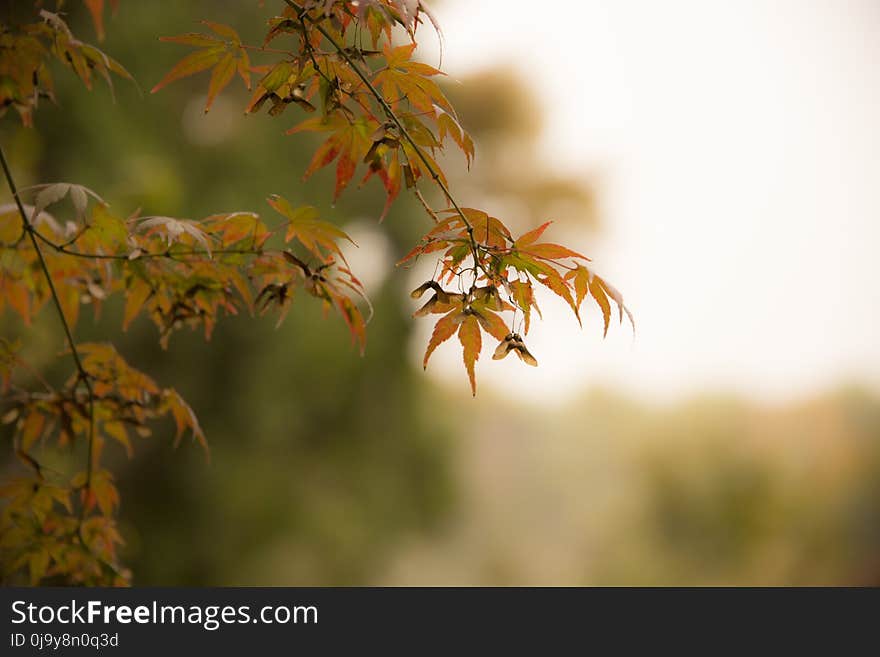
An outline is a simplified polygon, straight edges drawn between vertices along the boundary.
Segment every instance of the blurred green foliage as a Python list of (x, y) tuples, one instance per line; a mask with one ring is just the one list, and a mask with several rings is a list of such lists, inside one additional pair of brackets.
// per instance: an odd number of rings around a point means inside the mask
[(483, 419), (482, 430), (462, 437), (459, 456), (462, 494), (467, 503), (442, 536), (407, 547), (388, 577), (395, 584), (415, 584), (428, 572), (435, 583), (501, 585), (880, 585), (880, 398), (853, 387), (802, 402), (765, 405), (725, 396), (709, 397), (657, 408), (598, 391), (553, 412), (520, 405)]

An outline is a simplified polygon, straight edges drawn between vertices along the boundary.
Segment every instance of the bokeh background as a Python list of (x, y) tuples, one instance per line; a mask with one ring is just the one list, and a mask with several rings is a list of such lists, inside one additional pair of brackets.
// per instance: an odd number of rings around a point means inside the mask
[[(297, 117), (242, 116), (246, 92), (227, 91), (204, 116), (205, 76), (176, 83), (155, 96), (118, 83), (115, 104), (104, 87), (86, 94), (69, 75), (58, 74), (59, 106), (39, 109), (37, 131), (22, 131), (9, 117), (0, 122), (0, 133), (21, 185), (65, 179), (91, 186), (122, 212), (198, 217), (229, 209), (268, 210), (262, 200), (271, 192), (320, 207), (359, 242), (350, 256), (377, 307), (363, 359), (350, 346), (343, 326), (303, 299), (277, 331), (272, 317), (221, 322), (210, 344), (191, 333), (176, 334), (166, 352), (159, 349), (153, 325), (139, 319), (118, 343), (127, 360), (181, 391), (198, 413), (213, 449), (210, 465), (195, 446), (173, 447), (159, 435), (139, 445), (134, 460), (118, 457), (127, 558), (138, 584), (206, 585), (511, 584), (880, 584), (880, 267), (875, 252), (880, 240), (880, 6), (872, 0), (794, 1), (649, 0), (532, 2), (444, 0), (432, 5), (444, 31), (443, 48), (429, 30), (422, 32), (422, 58), (450, 72), (445, 87), (477, 142), (477, 159), (470, 173), (456, 154), (444, 161), (458, 196), (521, 229), (552, 217), (556, 238), (592, 255), (597, 269), (623, 291), (639, 328), (614, 327), (604, 341), (595, 311), (580, 329), (553, 298), (541, 298), (544, 321), (533, 325), (529, 342), (542, 367), (482, 359), (478, 365), (479, 394), (472, 399), (455, 345), (441, 347), (426, 374), (419, 364), (430, 327), (412, 319), (408, 293), (427, 273), (393, 265), (427, 227), (415, 200), (404, 194), (380, 227), (381, 193), (374, 186), (348, 191), (330, 208), (330, 171), (300, 180), (314, 144), (282, 133)], [(186, 50), (155, 38), (192, 30), (202, 17), (234, 25), (255, 43), (276, 2), (122, 2), (104, 45), (148, 90)], [(122, 308), (110, 305), (97, 322), (80, 321), (81, 338), (116, 335)], [(49, 320), (29, 332), (31, 352), (60, 343)], [(92, 29), (75, 2), (69, 20), (82, 36)], [(3, 332), (17, 330), (11, 317), (2, 318)]]

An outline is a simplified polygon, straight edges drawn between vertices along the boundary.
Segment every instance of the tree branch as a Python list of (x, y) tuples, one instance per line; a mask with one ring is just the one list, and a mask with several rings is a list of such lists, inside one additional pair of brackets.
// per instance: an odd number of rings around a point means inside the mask
[(345, 49), (343, 44), (339, 44), (329, 32), (324, 27), (319, 20), (309, 15), (308, 11), (291, 0), (283, 0), (286, 4), (296, 11), (301, 22), (306, 18), (327, 39), (337, 52), (362, 81), (390, 120), (395, 124), (399, 131), (419, 157), (435, 183), (443, 193), (465, 225), (469, 238), (472, 255), (475, 262), (475, 266), (479, 267), (488, 278), (493, 278), (484, 268), (478, 254), (478, 245), (474, 237), (472, 225), (442, 179), (421, 148), (415, 141), (389, 104)]
[(86, 480), (84, 486), (86, 498), (81, 504), (77, 531), (81, 542), (90, 553), (91, 549), (84, 539), (82, 532), (82, 527), (86, 511), (86, 503), (91, 487), (93, 467), (95, 421), (94, 416), (94, 392), (87, 372), (78, 351), (71, 327), (64, 314), (58, 294), (44, 256), (35, 235), (36, 231), (29, 221), (7, 162), (2, 146), (0, 146), (0, 159), (9, 189), (14, 198), (22, 221), (23, 229), (29, 236), (46, 280), (58, 315), (71, 350), (72, 357), (75, 363), (80, 381), (84, 384), (88, 394), (89, 427), (88, 431)]

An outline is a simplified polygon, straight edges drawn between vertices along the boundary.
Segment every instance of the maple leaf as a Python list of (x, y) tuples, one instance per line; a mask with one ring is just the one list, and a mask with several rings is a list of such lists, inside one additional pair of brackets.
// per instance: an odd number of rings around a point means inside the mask
[[(484, 245), (498, 249), (506, 249), (513, 239), (509, 230), (502, 221), (484, 211), (467, 207), (461, 208), (461, 212), (467, 219), (471, 226), (474, 238)], [(463, 221), (459, 221), (462, 235), (468, 234)], [(447, 209), (444, 213), (459, 214), (457, 209)]]
[(267, 227), (260, 219), (258, 213), (242, 211), (212, 215), (202, 220), (202, 225), (208, 230), (212, 236), (218, 238), (223, 247), (230, 247), (241, 242), (249, 244), (255, 249), (262, 247), (271, 234)]
[(169, 388), (162, 392), (163, 408), (168, 410), (172, 415), (176, 426), (175, 447), (179, 444), (186, 431), (190, 430), (194, 439), (200, 444), (207, 454), (208, 450), (207, 440), (195, 414), (192, 409), (184, 400), (176, 390)]
[(576, 294), (576, 303), (579, 307), (588, 294), (594, 299), (602, 312), (604, 327), (603, 336), (607, 336), (612, 311), (609, 299), (613, 300), (618, 307), (619, 319), (622, 324), (624, 314), (626, 315), (634, 331), (635, 327), (634, 318), (630, 310), (624, 303), (621, 293), (609, 283), (585, 266), (580, 266), (566, 274), (566, 278), (573, 281)]
[(208, 236), (200, 226), (191, 220), (160, 216), (144, 218), (138, 225), (138, 229), (152, 233), (159, 232), (163, 234), (169, 246), (184, 236), (189, 236), (201, 245), (211, 258), (211, 251)]
[(386, 101), (393, 107), (398, 107), (404, 99), (420, 112), (433, 115), (435, 105), (454, 116), (454, 110), (436, 82), (430, 79), (430, 76), (443, 75), (441, 71), (424, 63), (412, 61), (411, 56), (417, 44), (412, 43), (393, 48), (386, 44), (383, 48), (387, 66), (374, 75), (373, 84), (380, 89)]
[(85, 507), (88, 511), (97, 506), (101, 513), (107, 516), (112, 515), (120, 500), (118, 490), (113, 482), (113, 475), (105, 469), (99, 469), (92, 473), (90, 480), (87, 472), (79, 472), (71, 479), (71, 487), (80, 492)]
[(351, 336), (352, 342), (358, 345), (361, 356), (364, 354), (366, 342), (366, 321), (361, 312), (351, 297), (346, 294), (340, 289), (340, 285), (354, 290), (359, 296), (364, 297), (359, 281), (347, 270), (341, 270), (349, 276), (349, 280), (339, 278), (329, 281), (325, 280), (318, 284), (342, 317), (348, 328)]
[(139, 277), (134, 277), (128, 285), (124, 310), (122, 326), (123, 330), (127, 330), (128, 327), (141, 310), (147, 300), (153, 293), (153, 289), (149, 282)]
[(557, 271), (551, 269), (545, 273), (538, 275), (535, 279), (543, 285), (565, 300), (574, 313), (579, 323), (581, 322), (578, 306), (575, 302), (568, 284)]
[(602, 313), (604, 322), (603, 337), (606, 337), (610, 323), (611, 309), (610, 303), (604, 290), (598, 279), (594, 277), (592, 282), (589, 285), (589, 292), (599, 306)]
[(237, 61), (231, 52), (226, 52), (217, 63), (213, 70), (210, 78), (206, 103), (204, 111), (207, 113), (221, 90), (227, 86), (233, 77), (238, 67)]
[(456, 214), (440, 221), (432, 230), (428, 232), (412, 250), (396, 263), (399, 266), (418, 256), (444, 249), (454, 243), (465, 243), (469, 237), (465, 225)]
[(294, 208), (287, 199), (278, 195), (273, 195), (266, 200), (271, 207), (288, 219), (287, 230), (285, 236), (285, 243), (296, 239), (316, 257), (325, 262), (329, 261), (332, 253), (344, 260), (342, 252), (338, 244), (338, 240), (346, 240), (356, 245), (352, 239), (343, 231), (331, 223), (319, 219), (319, 212), (312, 206), (302, 206)]
[(524, 318), (524, 333), (528, 334), (530, 326), (531, 311), (533, 307), (537, 311), (539, 316), (541, 316), (541, 311), (534, 296), (534, 292), (530, 281), (522, 281), (517, 279), (512, 281), (506, 282), (512, 297), (517, 306), (522, 310)]
[(316, 93), (318, 89), (318, 72), (311, 63), (297, 68), (293, 62), (283, 61), (277, 63), (268, 70), (258, 84), (244, 113), (257, 112), (267, 101), (272, 100), (272, 105), (268, 113), (272, 116), (276, 116), (282, 113), (290, 103), (295, 103), (308, 112), (314, 112), (316, 108), (310, 100)]
[(377, 129), (371, 137), (372, 145), (364, 157), (364, 162), (370, 165), (360, 185), (364, 185), (374, 173), (379, 177), (386, 192), (386, 201), (379, 219), (380, 224), (384, 220), (393, 202), (400, 192), (403, 172), (400, 162), (399, 148), (400, 144), (398, 137), (390, 131), (387, 124)]
[(475, 362), (478, 360), (482, 344), (480, 328), (480, 325), (475, 315), (469, 313), (461, 323), (458, 333), (459, 340), (463, 348), (462, 356), (469, 379), (473, 396), (476, 395)]
[(366, 319), (348, 292), (352, 292), (370, 305), (361, 283), (347, 267), (330, 267), (335, 264), (332, 260), (307, 275), (304, 285), (309, 294), (324, 301), (326, 308), (335, 308), (342, 317), (348, 327), (353, 343), (358, 345), (362, 356), (364, 352), (366, 341)]
[(95, 71), (105, 80), (113, 93), (112, 73), (128, 79), (134, 80), (121, 64), (95, 47), (76, 38), (59, 14), (42, 9), (38, 12), (42, 22), (22, 26), (20, 32), (4, 30), (4, 45), (1, 66), (4, 70), (4, 83), (0, 92), (4, 107), (11, 103), (18, 111), (25, 126), (32, 126), (32, 114), (39, 98), (44, 96), (54, 100), (52, 79), (47, 67), (47, 59), (50, 55), (55, 57), (64, 65), (70, 67), (88, 89), (92, 89), (92, 76)]
[(88, 197), (91, 197), (104, 206), (108, 204), (97, 193), (82, 185), (61, 182), (36, 185), (31, 188), (41, 190), (35, 195), (33, 212), (31, 213), (30, 220), (32, 224), (36, 224), (36, 218), (42, 214), (47, 208), (59, 202), (69, 195), (73, 204), (78, 219), (83, 219), (88, 203)]
[(333, 197), (335, 201), (353, 177), (358, 163), (362, 161), (370, 149), (372, 144), (370, 137), (376, 130), (378, 122), (370, 116), (364, 116), (352, 121), (340, 112), (335, 112), (329, 116), (308, 119), (288, 130), (286, 134), (293, 134), (304, 131), (330, 132), (332, 133), (327, 139), (315, 152), (304, 174), (304, 179), (308, 179), (317, 170), (337, 160), (335, 185)]
[(38, 441), (42, 434), (46, 424), (46, 416), (37, 410), (32, 410), (28, 415), (20, 419), (18, 425), (18, 429), (22, 451), (26, 452), (30, 450), (30, 447)]
[(476, 303), (471, 306), (471, 313), (476, 317), (481, 328), (487, 333), (499, 340), (503, 340), (508, 335), (509, 331), (508, 327), (500, 315), (485, 308), (480, 310), (476, 310)]
[(552, 223), (552, 221), (548, 221), (522, 235), (514, 242), (514, 246), (521, 248), (532, 244), (538, 240)]
[(604, 292), (613, 299), (618, 307), (619, 315), (619, 321), (621, 324), (625, 313), (632, 327), (633, 331), (635, 331), (635, 325), (634, 318), (630, 310), (624, 303), (622, 294), (612, 285), (600, 277), (596, 276), (594, 278), (596, 279)]
[(462, 312), (457, 309), (448, 313), (438, 321), (433, 330), (423, 360), (423, 368), (426, 369), (430, 357), (437, 347), (455, 334), (459, 326), (459, 322), (455, 321)]
[(548, 221), (537, 228), (522, 235), (515, 241), (513, 246), (520, 254), (524, 254), (545, 260), (555, 261), (568, 258), (589, 261), (589, 258), (581, 254), (561, 245), (553, 243), (536, 243), (552, 222)]
[(501, 301), (496, 289), (491, 286), (472, 289), (469, 294), (454, 294), (446, 291), (435, 281), (428, 281), (411, 292), (411, 298), (420, 298), (427, 290), (433, 290), (434, 294), (414, 315), (418, 317), (436, 313), (444, 315), (435, 325), (423, 359), (423, 367), (427, 367), (429, 359), (438, 346), (457, 333), (463, 346), (463, 357), (474, 395), (476, 388), (474, 363), (478, 357), (481, 343), (481, 330), (503, 341), (510, 331), (502, 318), (496, 311), (513, 310), (512, 306)]
[(447, 136), (451, 137), (456, 144), (465, 156), (468, 168), (470, 168), (472, 162), (475, 156), (475, 146), (473, 141), (469, 134), (464, 130), (456, 117), (435, 104), (434, 108), (437, 117), (436, 120), (438, 131), (438, 141), (443, 142)]
[(169, 37), (160, 37), (161, 40), (200, 48), (181, 59), (150, 91), (154, 94), (172, 82), (198, 73), (213, 68), (209, 83), (207, 98), (204, 112), (208, 112), (216, 97), (229, 83), (237, 72), (249, 90), (251, 86), (249, 57), (237, 32), (229, 26), (209, 21), (201, 21), (215, 34), (191, 33)]
[[(99, 40), (103, 41), (105, 36), (104, 19), (104, 8), (105, 4), (104, 0), (83, 0), (83, 1), (90, 13)], [(119, 0), (108, 0), (114, 14), (118, 8)]]

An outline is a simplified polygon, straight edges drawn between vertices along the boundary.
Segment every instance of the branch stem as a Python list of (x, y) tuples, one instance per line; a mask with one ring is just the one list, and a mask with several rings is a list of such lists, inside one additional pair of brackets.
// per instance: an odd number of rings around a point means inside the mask
[(302, 7), (291, 0), (284, 0), (286, 4), (296, 11), (301, 22), (306, 18), (326, 38), (337, 52), (362, 81), (385, 113), (388, 119), (392, 121), (420, 159), (434, 181), (464, 223), (469, 239), (472, 255), (476, 266), (480, 268), (488, 278), (492, 278), (483, 266), (478, 254), (478, 246), (473, 233), (473, 227), (440, 175), (421, 148), (415, 141), (387, 101), (373, 84), (368, 75), (364, 73), (347, 51), (343, 44), (338, 43), (331, 33), (321, 24), (320, 19), (315, 19)]
[(77, 530), (83, 547), (91, 551), (82, 534), (82, 527), (86, 511), (86, 503), (90, 492), (93, 469), (95, 428), (94, 407), (94, 393), (89, 376), (84, 366), (75, 341), (70, 324), (64, 314), (60, 299), (46, 261), (36, 237), (37, 231), (28, 219), (25, 209), (22, 203), (2, 146), (0, 146), (0, 160), (10, 192), (15, 200), (22, 222), (23, 230), (28, 234), (46, 280), (58, 315), (68, 342), (75, 365), (78, 372), (78, 377), (86, 388), (88, 397), (89, 429), (88, 428), (86, 479), (84, 486), (85, 498), (81, 504)]

